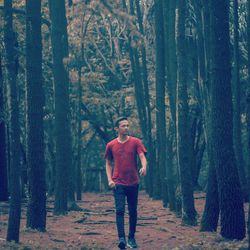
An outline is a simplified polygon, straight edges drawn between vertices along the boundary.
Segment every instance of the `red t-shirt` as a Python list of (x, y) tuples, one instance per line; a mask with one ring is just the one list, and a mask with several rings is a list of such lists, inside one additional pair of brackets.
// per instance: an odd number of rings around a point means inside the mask
[(137, 170), (137, 156), (141, 153), (146, 153), (146, 150), (140, 139), (130, 136), (126, 142), (122, 143), (117, 140), (117, 138), (111, 141), (107, 144), (105, 154), (105, 158), (111, 161), (114, 161), (114, 167), (112, 179), (116, 184), (127, 185), (127, 186), (139, 184), (139, 178)]

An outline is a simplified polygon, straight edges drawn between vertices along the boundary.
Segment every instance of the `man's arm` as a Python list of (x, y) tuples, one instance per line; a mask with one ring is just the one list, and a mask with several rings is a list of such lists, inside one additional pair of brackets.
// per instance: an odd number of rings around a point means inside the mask
[(147, 161), (144, 153), (140, 153), (139, 156), (142, 168), (141, 166), (141, 170), (140, 168), (139, 172), (141, 176), (145, 176), (147, 172)]
[(106, 160), (106, 173), (108, 181), (108, 184), (110, 188), (113, 188), (115, 185), (114, 181), (112, 179), (112, 168), (111, 161), (107, 159)]

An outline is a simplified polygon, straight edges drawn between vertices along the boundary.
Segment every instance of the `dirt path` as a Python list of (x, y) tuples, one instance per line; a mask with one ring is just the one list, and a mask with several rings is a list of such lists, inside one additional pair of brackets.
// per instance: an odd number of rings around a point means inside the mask
[[(48, 200), (47, 225), (47, 232), (43, 233), (25, 228), (26, 215), (25, 208), (22, 209), (22, 217), (20, 235), (20, 240), (21, 244), (6, 243), (5, 241), (7, 226), (7, 220), (8, 204), (4, 203), (0, 204), (0, 249), (83, 249), (109, 249), (107, 250), (117, 249), (117, 237), (115, 221), (115, 213), (112, 194), (111, 192), (98, 194), (88, 193), (83, 195), (83, 200), (77, 204), (84, 210), (80, 212), (71, 212), (65, 216), (53, 216), (53, 202)], [(149, 198), (144, 192), (140, 192), (139, 198), (138, 215), (138, 222), (136, 238), (140, 250), (179, 249), (247, 249), (247, 241), (237, 242), (230, 242), (223, 239), (216, 233), (203, 233), (199, 232), (199, 227), (189, 227), (181, 225), (181, 219), (177, 217), (167, 209), (163, 208), (161, 201), (155, 201)], [(196, 210), (201, 214), (204, 204), (204, 194), (200, 193), (196, 195)], [(126, 214), (125, 223), (126, 221), (126, 232), (128, 229), (128, 215)]]

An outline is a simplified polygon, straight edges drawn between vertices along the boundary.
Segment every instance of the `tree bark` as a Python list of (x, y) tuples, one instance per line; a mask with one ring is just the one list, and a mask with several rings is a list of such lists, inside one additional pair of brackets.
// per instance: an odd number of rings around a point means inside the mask
[(156, 186), (154, 189), (154, 198), (162, 198), (167, 195), (166, 190), (166, 126), (165, 103), (165, 72), (164, 41), (164, 28), (163, 9), (163, 5), (162, 0), (156, 0), (155, 3), (155, 55), (156, 73), (155, 71), (156, 85), (156, 136), (157, 140), (156, 153), (157, 158), (156, 164), (157, 168), (156, 169), (157, 173), (156, 174), (158, 181)]
[(214, 165), (210, 164), (209, 166), (208, 173), (208, 178), (206, 192), (206, 200), (201, 222), (200, 231), (206, 231), (213, 232), (217, 230), (218, 223), (220, 210), (218, 200), (218, 195), (216, 171)]
[(52, 27), (52, 32), (51, 36), (53, 59), (53, 70), (55, 89), (55, 124), (56, 158), (56, 173), (55, 196), (55, 201), (54, 214), (65, 214), (67, 211), (67, 203), (69, 192), (69, 176), (72, 163), (71, 160), (71, 139), (70, 124), (69, 120), (70, 116), (69, 101), (69, 85), (68, 74), (63, 61), (68, 55), (67, 25), (65, 5), (65, 0), (50, 0), (49, 2)]
[[(138, 51), (136, 47), (132, 47), (131, 42), (132, 38), (131, 35), (131, 31), (129, 31), (129, 39), (128, 43), (129, 49), (129, 54), (131, 63), (132, 73), (133, 73), (134, 87), (136, 100), (137, 108), (139, 119), (140, 126), (143, 137), (146, 138), (146, 124), (147, 126), (146, 117), (146, 112), (144, 100), (144, 89), (142, 79), (141, 65), (140, 62), (139, 55)], [(129, 14), (133, 16), (135, 15), (134, 4), (134, 0), (129, 0)]]
[(177, 9), (177, 29), (176, 33), (177, 45), (177, 63), (178, 67), (177, 80), (177, 106), (176, 110), (177, 114), (177, 146), (178, 162), (179, 166), (181, 187), (182, 201), (182, 220), (184, 224), (192, 225), (196, 225), (196, 211), (194, 206), (193, 187), (191, 170), (190, 163), (190, 156), (189, 151), (190, 145), (188, 133), (188, 103), (187, 88), (186, 57), (186, 53), (185, 46), (186, 48), (185, 37), (185, 22), (186, 2), (183, 0), (178, 0)]
[(242, 148), (242, 142), (241, 138), (242, 134), (241, 129), (242, 128), (241, 121), (241, 88), (240, 77), (239, 47), (239, 28), (238, 5), (238, 0), (234, 0), (233, 3), (233, 30), (234, 35), (233, 50), (233, 56), (232, 79), (232, 86), (233, 108), (233, 135), (234, 149), (236, 158), (236, 162), (238, 169), (240, 181), (241, 186), (244, 200), (247, 201), (248, 199), (247, 182), (245, 173), (245, 169)]
[(45, 172), (44, 143), (43, 115), (44, 97), (42, 74), (42, 47), (41, 24), (41, 1), (37, 0), (26, 0), (26, 74), (27, 106), (27, 153), (28, 173), (29, 195), (27, 214), (27, 227), (28, 227), (42, 231), (46, 231), (46, 195)]
[(205, 206), (202, 217), (200, 231), (216, 231), (218, 223), (219, 217), (219, 208), (218, 193), (216, 172), (214, 164), (214, 159), (211, 144), (211, 114), (210, 110), (211, 100), (210, 102), (211, 96), (209, 89), (210, 82), (208, 74), (210, 66), (210, 58), (210, 52), (209, 40), (210, 36), (209, 27), (209, 23), (210, 18), (209, 14), (209, 6), (207, 1), (194, 1), (194, 4), (197, 21), (197, 38), (198, 60), (198, 98), (199, 104), (202, 110), (203, 128), (208, 158), (208, 176), (206, 192), (206, 199)]
[(216, 1), (210, 0), (211, 26), (211, 38), (210, 42), (211, 48), (211, 120), (214, 122), (211, 122), (212, 133), (211, 134), (212, 146), (214, 154), (214, 159), (217, 176), (221, 217), (221, 235), (226, 238), (231, 239), (243, 239), (245, 236), (245, 224), (242, 193), (240, 184), (233, 147), (233, 139), (232, 135), (233, 131), (232, 110), (231, 74), (230, 65), (230, 49), (229, 26), (229, 2), (226, 0), (222, 0)]
[(0, 53), (0, 142), (1, 140), (0, 149), (0, 160), (1, 158), (0, 165), (0, 201), (7, 201), (8, 199), (8, 187), (7, 168), (7, 155), (6, 134), (6, 116), (5, 109), (4, 96), (4, 92), (2, 68), (2, 56)]
[(165, 66), (167, 82), (167, 93), (169, 98), (169, 102), (171, 117), (168, 127), (167, 132), (168, 130), (166, 141), (166, 176), (168, 195), (169, 205), (169, 209), (173, 211), (177, 210), (176, 209), (175, 188), (175, 183), (177, 182), (174, 178), (174, 157), (173, 144), (176, 138), (176, 77), (177, 61), (176, 52), (175, 29), (175, 20), (176, 0), (169, 1), (163, 1), (164, 30), (165, 50)]
[[(153, 176), (153, 172), (156, 160), (155, 152), (155, 148), (153, 144), (152, 134), (151, 129), (152, 131), (152, 121), (151, 116), (150, 97), (149, 92), (148, 75), (147, 62), (146, 45), (143, 43), (141, 47), (142, 69), (142, 78), (143, 82), (144, 96), (146, 119), (146, 145), (148, 149), (148, 168), (149, 166), (148, 174), (146, 177), (146, 189), (151, 197), (153, 194), (153, 185), (151, 184), (152, 180), (151, 177)], [(140, 2), (139, 0), (135, 0), (136, 10), (138, 23), (140, 32), (144, 37), (144, 32), (142, 16), (140, 6)]]
[[(247, 63), (248, 71), (248, 81), (246, 97), (246, 102), (247, 130), (247, 143), (248, 147), (247, 148), (248, 156), (247, 160), (248, 164), (247, 168), (248, 170), (248, 189), (249, 201), (250, 199), (250, 175), (250, 0), (248, 0), (247, 3), (247, 37), (248, 59), (248, 65)], [(248, 219), (248, 249), (250, 249), (250, 219)], [(250, 218), (250, 205), (248, 208), (248, 218)]]
[(16, 42), (15, 34), (13, 29), (12, 8), (12, 0), (5, 0), (4, 5), (4, 17), (5, 21), (4, 30), (4, 41), (6, 53), (6, 58), (8, 93), (8, 100), (10, 111), (9, 115), (9, 119), (10, 153), (9, 161), (10, 161), (9, 179), (10, 197), (10, 203), (8, 224), (7, 237), (7, 241), (12, 241), (19, 242), (20, 216), (21, 218), (21, 198), (20, 175), (20, 140), (19, 121), (18, 117), (19, 113), (17, 97), (17, 86), (16, 82), (17, 76), (15, 44)]
[(167, 56), (166, 57), (166, 65), (167, 73), (166, 71), (167, 79), (167, 85), (170, 103), (170, 107), (171, 117), (174, 124), (175, 126), (176, 124), (176, 92), (177, 70), (177, 66), (176, 45), (175, 33), (176, 29), (175, 27), (176, 21), (175, 23), (176, 15), (176, 0), (170, 0), (167, 7), (166, 5), (168, 1), (164, 1), (163, 5), (165, 6), (164, 8), (165, 12), (164, 19), (166, 35), (165, 33), (166, 46), (165, 47), (167, 51), (166, 52)]
[(82, 95), (81, 76), (81, 67), (79, 67), (78, 74), (79, 79), (78, 84), (78, 94), (77, 113), (77, 153), (76, 172), (76, 188), (77, 200), (82, 200), (82, 191), (83, 187), (82, 172), (81, 166), (82, 162), (82, 130), (81, 111)]

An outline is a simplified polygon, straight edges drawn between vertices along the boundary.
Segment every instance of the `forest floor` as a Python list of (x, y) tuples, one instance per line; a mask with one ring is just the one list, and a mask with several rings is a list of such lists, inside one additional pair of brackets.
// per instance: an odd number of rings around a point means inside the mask
[[(80, 211), (72, 211), (64, 216), (57, 216), (53, 215), (53, 200), (48, 199), (47, 206), (47, 231), (43, 233), (25, 228), (26, 218), (26, 203), (22, 204), (22, 212), (20, 232), (20, 244), (10, 243), (5, 241), (7, 229), (8, 209), (8, 203), (4, 202), (0, 203), (0, 249), (20, 250), (41, 249), (68, 249), (91, 250), (110, 250), (117, 249), (117, 238), (115, 220), (115, 213), (112, 192), (105, 193), (87, 193), (83, 194), (83, 199), (77, 204), (84, 210)], [(162, 250), (175, 249), (192, 250), (209, 249), (214, 250), (239, 249), (243, 250), (247, 249), (247, 239), (240, 241), (229, 241), (223, 238), (217, 233), (199, 232), (199, 226), (183, 226), (181, 222), (181, 218), (177, 218), (175, 214), (163, 207), (161, 201), (152, 200), (144, 191), (140, 191), (139, 197), (138, 214), (138, 222), (136, 238), (139, 246), (138, 250)], [(200, 220), (204, 206), (205, 201), (205, 197), (204, 193), (195, 193), (195, 204)], [(126, 212), (125, 220), (127, 229), (128, 216)]]

